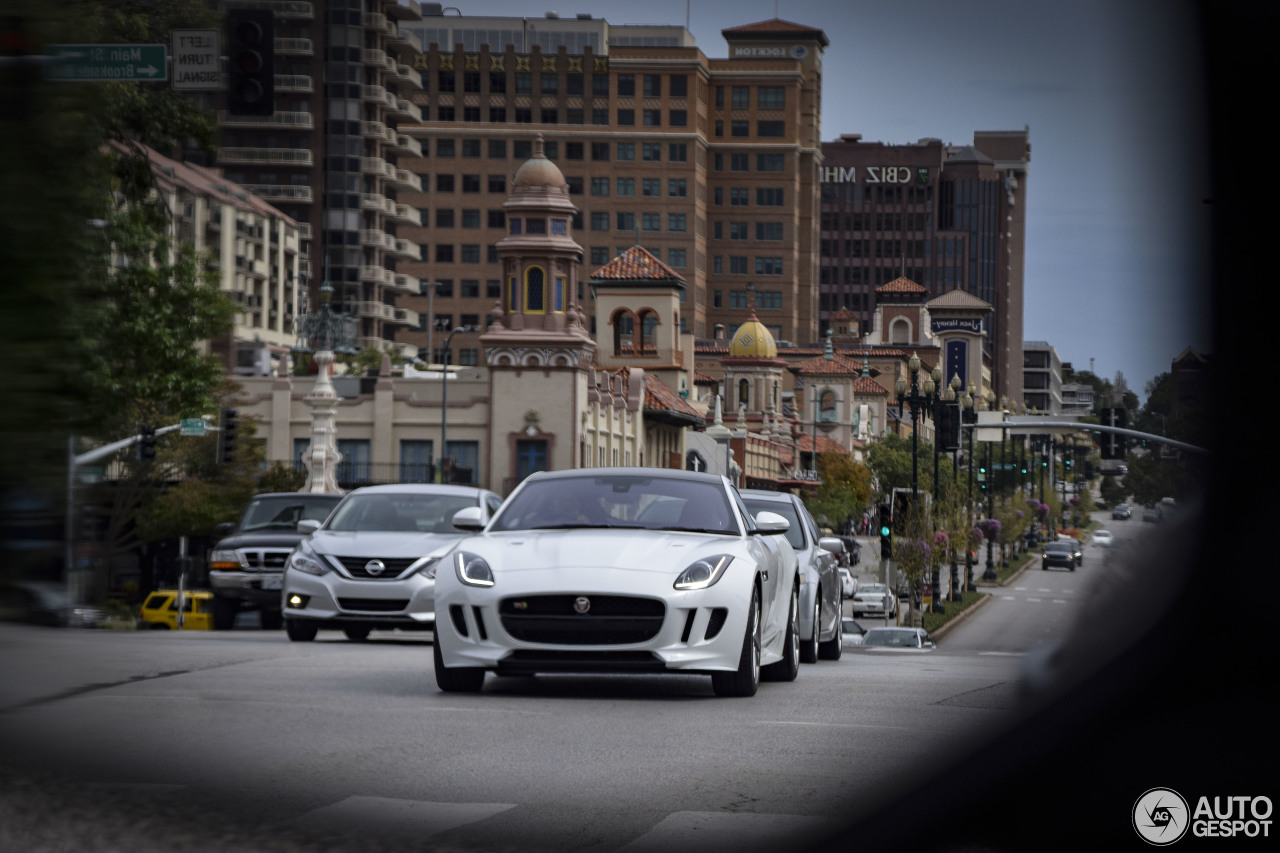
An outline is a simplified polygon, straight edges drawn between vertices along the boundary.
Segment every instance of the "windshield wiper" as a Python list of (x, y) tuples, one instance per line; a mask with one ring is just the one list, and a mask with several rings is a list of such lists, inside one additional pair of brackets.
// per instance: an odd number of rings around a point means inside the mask
[(733, 531), (718, 528), (716, 529), (701, 527), (697, 527), (670, 525), (664, 525), (661, 529), (678, 532), (693, 532), (714, 534), (733, 535)]

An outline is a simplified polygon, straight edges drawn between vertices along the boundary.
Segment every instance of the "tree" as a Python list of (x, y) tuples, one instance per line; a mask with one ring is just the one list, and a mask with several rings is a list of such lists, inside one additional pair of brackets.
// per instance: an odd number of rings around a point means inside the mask
[(860, 516), (861, 512), (872, 503), (871, 472), (867, 467), (842, 454), (832, 453), (823, 453), (818, 455), (817, 465), (822, 484), (814, 495), (806, 500), (806, 504), (814, 518), (826, 517), (831, 527), (840, 527), (850, 520)]

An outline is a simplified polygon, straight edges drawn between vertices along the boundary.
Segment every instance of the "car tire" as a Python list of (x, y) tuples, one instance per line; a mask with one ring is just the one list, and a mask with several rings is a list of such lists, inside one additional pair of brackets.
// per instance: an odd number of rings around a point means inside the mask
[(783, 659), (761, 668), (761, 676), (764, 680), (780, 682), (794, 681), (798, 675), (800, 660), (800, 643), (798, 631), (798, 620), (799, 598), (797, 586), (793, 585), (788, 608), (788, 621), (783, 643)]
[(238, 599), (220, 595), (215, 595), (213, 599), (212, 614), (212, 621), (214, 630), (228, 630), (233, 627), (239, 607)]
[(712, 672), (712, 683), (714, 694), (723, 697), (748, 697), (756, 695), (760, 678), (760, 633), (759, 594), (758, 589), (754, 589), (749, 608), (748, 618), (738, 668), (732, 672)]
[(345, 636), (352, 641), (363, 641), (367, 639), (371, 631), (370, 627), (348, 627), (343, 629)]
[(314, 621), (304, 620), (286, 619), (285, 624), (286, 633), (290, 641), (297, 642), (305, 642), (315, 640), (319, 627)]
[(814, 610), (812, 620), (812, 632), (811, 639), (803, 642), (799, 651), (799, 656), (802, 663), (815, 663), (818, 659), (820, 640), (821, 589), (819, 589), (815, 597)]
[(841, 658), (843, 649), (843, 619), (841, 613), (841, 618), (838, 618), (834, 635), (832, 639), (821, 643), (819, 647), (819, 655), (824, 660), (838, 660)]
[(259, 612), (259, 621), (260, 627), (264, 630), (280, 630), (283, 624), (283, 614), (278, 610), (263, 608)]
[(478, 692), (483, 684), (485, 673), (484, 668), (466, 667), (448, 668), (444, 666), (438, 638), (433, 638), (433, 664), (436, 683), (438, 688), (443, 692)]

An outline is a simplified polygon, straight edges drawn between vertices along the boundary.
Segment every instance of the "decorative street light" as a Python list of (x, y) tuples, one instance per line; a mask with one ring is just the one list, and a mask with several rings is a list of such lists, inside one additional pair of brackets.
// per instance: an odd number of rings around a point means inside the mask
[(318, 311), (297, 316), (297, 343), (292, 350), (295, 354), (304, 355), (313, 352), (318, 369), (314, 390), (305, 399), (312, 408), (311, 442), (304, 454), (308, 469), (308, 477), (302, 491), (314, 493), (342, 493), (337, 484), (337, 466), (341, 459), (336, 442), (336, 411), (338, 398), (329, 375), (336, 354), (346, 357), (355, 354), (359, 322), (355, 317), (335, 313), (329, 305), (333, 289), (327, 279), (321, 287), (321, 304)]
[(442, 435), (440, 465), (440, 469), (437, 474), (437, 482), (446, 483), (450, 482), (449, 473), (445, 471), (448, 464), (447, 433), (447, 384), (451, 343), (455, 334), (465, 330), (460, 326), (453, 329), (446, 338), (444, 349), (444, 363), (442, 377), (442, 402), (441, 406), (442, 428)]
[[(913, 503), (919, 499), (918, 478), (918, 441), (919, 423), (925, 411), (931, 411), (937, 399), (935, 394), (937, 384), (931, 374), (927, 374), (923, 382), (918, 381), (921, 362), (917, 355), (913, 352), (908, 362), (910, 380), (909, 391), (907, 379), (900, 377), (895, 381), (895, 388), (898, 403), (898, 417), (901, 422), (904, 404), (911, 408), (912, 438), (912, 489)], [(935, 586), (933, 598), (936, 603), (938, 597)], [(941, 375), (940, 369), (938, 375), (940, 381)]]
[[(986, 445), (987, 467), (988, 473), (986, 490), (988, 507), (987, 512), (988, 519), (994, 519), (994, 491), (995, 481), (992, 463), (992, 442), (988, 441)], [(994, 564), (993, 553), (993, 536), (987, 535), (987, 548), (986, 563), (983, 577), (983, 581), (995, 581), (997, 577)], [(986, 409), (990, 410), (995, 401), (995, 394), (989, 388), (985, 395)]]
[[(968, 502), (967, 517), (969, 528), (973, 528), (973, 474), (975, 462), (973, 449), (974, 431), (973, 424), (977, 423), (977, 416), (975, 395), (978, 389), (972, 382), (968, 386), (966, 395), (962, 400), (962, 418), (964, 423), (971, 426), (966, 430), (968, 441)], [(966, 544), (966, 589), (972, 590), (974, 586), (973, 573), (974, 563), (973, 554)]]

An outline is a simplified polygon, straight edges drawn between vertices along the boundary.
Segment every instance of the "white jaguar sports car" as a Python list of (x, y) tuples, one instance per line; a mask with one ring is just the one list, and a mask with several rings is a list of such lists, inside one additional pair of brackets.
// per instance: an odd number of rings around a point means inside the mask
[(737, 491), (723, 476), (667, 469), (603, 468), (535, 473), (524, 480), (485, 526), (478, 508), (461, 509), (453, 518), (454, 526), (479, 532), (461, 541), (438, 565), (435, 590), (434, 668), (437, 685), (444, 691), (479, 691), (487, 671), (515, 675), (542, 673), (708, 673), (717, 696), (754, 696), (760, 680), (792, 681), (799, 668), (797, 557), (785, 537), (787, 519), (765, 510), (752, 517)]

